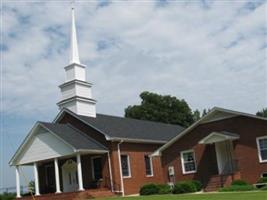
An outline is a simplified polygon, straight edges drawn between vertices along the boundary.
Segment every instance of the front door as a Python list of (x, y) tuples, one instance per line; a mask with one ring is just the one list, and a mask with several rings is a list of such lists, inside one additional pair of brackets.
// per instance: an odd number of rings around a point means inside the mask
[(55, 170), (53, 164), (49, 164), (44, 166), (45, 170), (45, 192), (47, 193), (51, 193), (56, 191), (55, 180)]
[(97, 180), (102, 179), (102, 158), (100, 157), (92, 157), (92, 176), (94, 180), (99, 181)]
[(227, 141), (219, 142), (215, 143), (216, 150), (216, 154), (218, 167), (219, 174), (227, 174), (232, 173), (233, 169), (233, 150), (232, 141), (228, 140)]
[(63, 164), (62, 169), (63, 187), (63, 191), (66, 192), (70, 192), (77, 191), (78, 189), (78, 182), (77, 169), (77, 165), (72, 159), (68, 160)]

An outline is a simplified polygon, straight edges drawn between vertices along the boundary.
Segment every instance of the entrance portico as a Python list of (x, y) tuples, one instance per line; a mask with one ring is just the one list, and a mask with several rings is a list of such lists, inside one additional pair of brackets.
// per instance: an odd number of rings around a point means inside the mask
[[(105, 178), (109, 177), (109, 188), (113, 184), (111, 183), (112, 177), (108, 160), (109, 158), (109, 152), (105, 147), (73, 127), (69, 125), (61, 124), (54, 125), (56, 124), (38, 122), (33, 128), (24, 142), (10, 162), (10, 165), (16, 166), (17, 198), (21, 197), (20, 190), (20, 166), (27, 165), (33, 166), (34, 179), (35, 185), (35, 195), (37, 196), (46, 193), (56, 192), (54, 193), (81, 191), (85, 190), (84, 183), (86, 183), (86, 187), (89, 188), (88, 182), (99, 181), (99, 180), (92, 180), (93, 175), (87, 172), (91, 165), (88, 161), (93, 156), (99, 156), (105, 167)], [(100, 170), (104, 174), (104, 168)], [(71, 136), (72, 140), (69, 139)]]
[(220, 175), (225, 175), (233, 173), (236, 170), (237, 166), (233, 153), (233, 141), (239, 139), (239, 135), (237, 134), (224, 131), (219, 131), (221, 132), (213, 132), (201, 140), (200, 139), (199, 144), (207, 144), (205, 145), (211, 144), (215, 144), (215, 148), (217, 161), (218, 173)]

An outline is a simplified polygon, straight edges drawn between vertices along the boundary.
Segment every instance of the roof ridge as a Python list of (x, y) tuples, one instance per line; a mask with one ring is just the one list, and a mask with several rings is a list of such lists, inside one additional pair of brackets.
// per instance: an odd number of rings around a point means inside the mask
[[(110, 117), (118, 118), (126, 120), (131, 120), (143, 122), (152, 123), (165, 125), (170, 126), (178, 126), (182, 128), (186, 128), (178, 124), (173, 124), (161, 122), (148, 120), (142, 119), (138, 119), (126, 117), (112, 115), (106, 114), (97, 113), (97, 115), (100, 115)], [(91, 117), (81, 115), (77, 115), (80, 117), (84, 117), (93, 118)]]

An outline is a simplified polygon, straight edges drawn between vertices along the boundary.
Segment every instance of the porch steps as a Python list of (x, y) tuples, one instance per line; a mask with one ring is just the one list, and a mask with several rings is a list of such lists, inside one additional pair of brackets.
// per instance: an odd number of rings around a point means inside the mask
[(219, 188), (223, 187), (224, 183), (224, 181), (227, 179), (223, 176), (217, 175), (213, 176), (209, 179), (209, 180), (204, 189), (205, 192), (217, 191)]
[[(49, 194), (44, 194), (40, 196), (34, 196), (34, 199), (36, 200), (84, 200), (97, 198), (110, 197), (115, 196), (114, 192), (113, 194), (109, 189), (90, 189), (80, 192), (71, 192), (56, 194), (53, 193)], [(26, 196), (28, 197), (17, 198), (17, 200), (33, 200), (33, 198), (30, 196)]]

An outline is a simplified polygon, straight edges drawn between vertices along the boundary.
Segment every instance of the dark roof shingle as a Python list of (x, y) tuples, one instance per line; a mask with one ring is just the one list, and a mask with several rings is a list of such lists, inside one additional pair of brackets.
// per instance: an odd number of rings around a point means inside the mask
[(164, 123), (141, 120), (112, 116), (101, 114), (97, 114), (96, 118), (78, 115), (79, 118), (110, 137), (115, 138), (139, 139), (143, 140), (164, 141), (168, 141), (177, 135), (185, 129), (178, 125), (166, 124)]
[(40, 124), (55, 134), (73, 147), (78, 150), (80, 149), (93, 150), (106, 150), (108, 149), (101, 144), (100, 144), (92, 138), (68, 124), (46, 123), (48, 122), (39, 122)]

